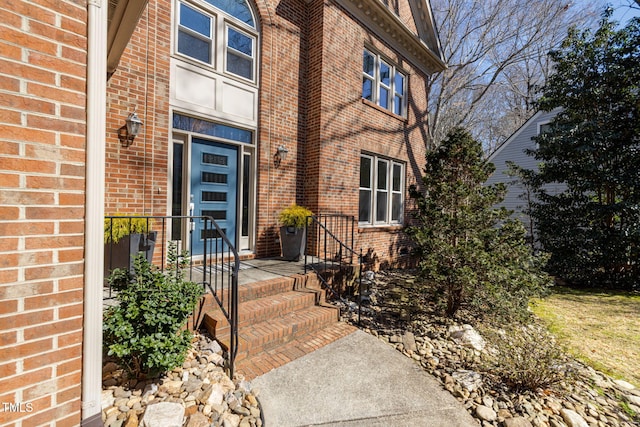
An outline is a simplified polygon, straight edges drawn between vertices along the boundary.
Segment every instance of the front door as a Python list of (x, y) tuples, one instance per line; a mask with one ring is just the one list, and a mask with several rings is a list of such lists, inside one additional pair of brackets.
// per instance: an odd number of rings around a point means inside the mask
[[(238, 149), (232, 146), (196, 138), (192, 139), (191, 167), (191, 191), (194, 216), (208, 216), (213, 218), (235, 247), (237, 212), (237, 186), (238, 164)], [(195, 256), (204, 252), (205, 222), (198, 220), (195, 224), (193, 247), (192, 251)], [(218, 233), (209, 221), (207, 233), (208, 238), (218, 238)], [(217, 246), (218, 250), (227, 250), (226, 246), (222, 246), (222, 242), (218, 239)], [(212, 249), (208, 248), (207, 253)]]

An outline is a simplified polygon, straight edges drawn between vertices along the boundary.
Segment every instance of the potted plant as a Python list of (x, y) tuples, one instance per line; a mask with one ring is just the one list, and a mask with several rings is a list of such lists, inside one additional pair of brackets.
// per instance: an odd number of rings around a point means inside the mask
[(298, 261), (303, 254), (304, 256), (306, 241), (306, 226), (310, 222), (310, 218), (313, 214), (310, 210), (304, 207), (293, 204), (281, 212), (279, 218), (281, 224), (280, 231), (280, 237), (282, 252), (282, 256), (285, 260), (294, 261)]
[(104, 241), (105, 245), (104, 256), (104, 271), (105, 277), (109, 276), (110, 272), (116, 268), (126, 268), (133, 273), (133, 258), (140, 252), (144, 253), (149, 263), (152, 262), (153, 254), (157, 235), (157, 231), (149, 231), (153, 224), (153, 219), (137, 216), (124, 216), (127, 214), (114, 214), (116, 215), (104, 218)]

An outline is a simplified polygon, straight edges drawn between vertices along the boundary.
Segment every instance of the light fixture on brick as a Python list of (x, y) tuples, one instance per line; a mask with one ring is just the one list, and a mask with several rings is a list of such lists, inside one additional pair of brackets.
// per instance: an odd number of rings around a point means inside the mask
[(286, 160), (287, 155), (289, 151), (284, 145), (280, 145), (277, 149), (277, 150), (274, 156), (274, 164), (277, 169), (280, 165), (282, 161)]
[(125, 122), (125, 125), (118, 129), (118, 137), (122, 146), (126, 148), (130, 146), (133, 143), (134, 139), (138, 134), (143, 123), (142, 123), (135, 111), (132, 113), (130, 113)]

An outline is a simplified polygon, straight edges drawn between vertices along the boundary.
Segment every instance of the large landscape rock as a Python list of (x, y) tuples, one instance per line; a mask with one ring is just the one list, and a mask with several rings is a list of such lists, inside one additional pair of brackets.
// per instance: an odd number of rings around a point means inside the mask
[(184, 408), (181, 404), (172, 402), (159, 402), (161, 403), (154, 404), (147, 407), (140, 425), (142, 427), (183, 427)]

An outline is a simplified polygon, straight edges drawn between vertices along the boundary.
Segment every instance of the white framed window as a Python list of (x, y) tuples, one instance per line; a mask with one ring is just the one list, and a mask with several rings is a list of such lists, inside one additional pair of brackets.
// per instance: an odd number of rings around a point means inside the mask
[(186, 4), (181, 2), (179, 5), (179, 11), (177, 45), (178, 52), (202, 62), (212, 65), (214, 60), (215, 30), (215, 17), (207, 14)]
[(400, 224), (403, 220), (404, 198), (405, 167), (403, 163), (394, 160), (362, 153), (360, 161), (359, 211), (359, 224), (364, 225), (383, 225)]
[(231, 73), (249, 80), (253, 80), (254, 72), (254, 67), (255, 37), (252, 36), (232, 26), (227, 25), (226, 32), (226, 65), (225, 70), (229, 73)]
[(395, 67), (378, 55), (371, 52), (365, 49), (363, 55), (363, 76), (362, 97), (397, 115), (404, 117), (406, 116), (406, 78), (404, 74)]
[(215, 71), (248, 80), (252, 82), (256, 82), (256, 59), (258, 34), (252, 10), (246, 0), (178, 0), (176, 9), (177, 17), (175, 50), (180, 56), (211, 68)]

